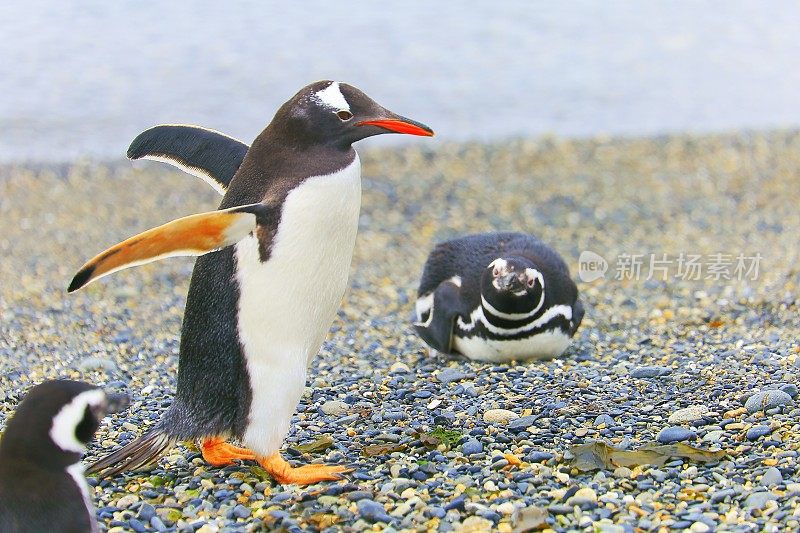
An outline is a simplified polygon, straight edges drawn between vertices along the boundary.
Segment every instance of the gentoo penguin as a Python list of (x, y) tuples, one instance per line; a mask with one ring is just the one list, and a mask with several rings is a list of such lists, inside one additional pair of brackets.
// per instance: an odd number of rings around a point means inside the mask
[(59, 380), (45, 382), (30, 389), (8, 423), (0, 443), (0, 530), (4, 533), (40, 533), (45, 531), (82, 533), (99, 531), (80, 459), (104, 416), (116, 412), (127, 404), (127, 395), (107, 394), (99, 387), (76, 381)]
[(437, 244), (429, 256), (423, 271), (416, 302), (414, 327), (420, 336), (433, 350), (447, 354), (460, 354), (474, 360), (497, 362), (528, 359), (549, 359), (563, 353), (581, 322), (584, 310), (566, 264), (556, 252), (534, 236), (521, 233), (504, 232), (472, 235)]
[[(88, 471), (112, 474), (149, 464), (178, 440), (200, 439), (203, 457), (213, 465), (228, 465), (235, 459), (256, 459), (278, 482), (305, 484), (337, 479), (347, 470), (341, 466), (310, 465), (293, 468), (278, 454), (305, 385), (307, 367), (320, 349), (345, 292), (358, 224), (361, 194), (360, 161), (351, 144), (367, 137), (390, 132), (427, 136), (434, 135), (429, 127), (386, 110), (352, 85), (324, 80), (303, 88), (278, 110), (272, 121), (255, 140), (240, 163), (201, 162), (178, 142), (170, 148), (163, 138), (143, 151), (213, 176), (216, 170), (235, 173), (210, 178), (226, 192), (218, 211), (182, 218), (145, 232), (112, 247), (83, 265), (67, 290), (73, 291), (100, 277), (121, 269), (174, 255), (199, 255), (191, 278), (181, 336), (177, 389), (174, 401), (154, 428), (132, 443), (93, 464)], [(247, 448), (239, 448), (224, 441), (232, 437), (240, 439)], [(223, 142), (225, 137), (211, 131), (213, 142)], [(174, 133), (183, 136), (189, 129), (180, 126)]]

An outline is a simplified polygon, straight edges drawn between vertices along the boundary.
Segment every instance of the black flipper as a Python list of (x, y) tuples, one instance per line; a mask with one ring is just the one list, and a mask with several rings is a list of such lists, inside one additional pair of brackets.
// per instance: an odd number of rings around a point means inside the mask
[(197, 126), (187, 125), (159, 125), (144, 131), (135, 138), (128, 149), (127, 157), (133, 160), (147, 159), (165, 162), (175, 166), (206, 181), (221, 194), (224, 194), (229, 184), (242, 162), (249, 148), (247, 144), (219, 132)]
[(459, 287), (450, 281), (445, 281), (440, 284), (434, 292), (427, 298), (432, 298), (431, 307), (418, 318), (414, 325), (417, 332), (426, 344), (439, 352), (446, 354), (452, 353), (452, 345), (454, 322), (459, 313), (461, 306), (461, 297), (459, 291)]
[(127, 470), (135, 470), (152, 463), (162, 455), (177, 442), (177, 439), (168, 435), (159, 429), (153, 429), (129, 444), (93, 463), (86, 469), (86, 474), (100, 473), (104, 476), (112, 476)]
[(582, 321), (585, 312), (583, 304), (580, 300), (576, 300), (575, 304), (573, 305), (572, 322), (572, 326), (570, 330), (570, 336), (573, 336), (579, 327)]

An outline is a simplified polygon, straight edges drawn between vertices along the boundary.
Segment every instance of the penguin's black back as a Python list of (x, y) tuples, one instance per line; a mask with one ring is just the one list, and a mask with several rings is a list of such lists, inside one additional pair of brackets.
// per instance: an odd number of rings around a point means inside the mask
[(418, 291), (418, 296), (423, 296), (436, 290), (440, 283), (458, 275), (461, 279), (461, 295), (466, 309), (474, 309), (480, 302), (480, 282), (483, 272), (494, 259), (513, 253), (531, 259), (546, 279), (548, 286), (547, 293), (563, 295), (566, 303), (573, 303), (577, 297), (577, 289), (571, 279), (567, 265), (557, 253), (535, 236), (517, 232), (492, 232), (466, 236), (437, 244), (429, 256), (424, 268)]

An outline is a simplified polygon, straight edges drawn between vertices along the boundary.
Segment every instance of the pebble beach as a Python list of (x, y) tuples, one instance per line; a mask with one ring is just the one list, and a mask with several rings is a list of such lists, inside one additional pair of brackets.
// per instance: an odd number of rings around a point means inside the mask
[[(349, 290), (321, 353), (314, 362), (283, 455), (297, 464), (320, 462), (352, 465), (353, 471), (343, 481), (303, 487), (277, 485), (253, 462), (218, 469), (205, 464), (191, 442), (176, 447), (150, 470), (90, 481), (101, 527), (109, 531), (553, 531), (628, 532), (651, 531), (790, 531), (800, 529), (800, 398), (798, 394), (800, 366), (800, 241), (800, 131), (777, 131), (575, 140), (548, 136), (493, 144), (471, 143), (360, 148), (364, 175), (362, 213)], [(85, 260), (122, 239), (174, 218), (215, 208), (220, 198), (204, 182), (163, 165), (84, 161), (63, 165), (0, 165), (0, 427), (30, 386), (50, 378), (85, 380), (131, 396), (132, 407), (104, 422), (87, 457), (90, 461), (145, 432), (169, 405), (175, 386), (180, 326), (193, 260), (178, 258), (120, 272), (69, 296), (65, 286)], [(410, 325), (417, 281), (428, 252), (436, 241), (491, 229), (534, 232), (563, 255), (578, 283), (587, 314), (564, 358), (502, 365), (430, 356)], [(587, 250), (606, 260), (607, 271), (592, 281), (578, 280), (579, 258)], [(679, 258), (699, 256), (701, 274), (688, 277)], [(736, 258), (758, 258), (757, 271), (736, 272)], [(651, 258), (661, 259), (660, 270), (651, 271)], [(721, 255), (731, 262), (720, 274)], [(629, 268), (641, 258), (640, 272)]]

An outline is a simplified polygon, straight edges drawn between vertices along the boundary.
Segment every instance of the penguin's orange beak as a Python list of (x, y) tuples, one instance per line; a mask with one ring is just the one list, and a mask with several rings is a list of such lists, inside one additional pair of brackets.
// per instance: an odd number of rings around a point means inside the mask
[(397, 115), (390, 118), (385, 118), (363, 121), (356, 123), (356, 126), (375, 126), (397, 133), (424, 136), (434, 136), (433, 130), (425, 124)]

